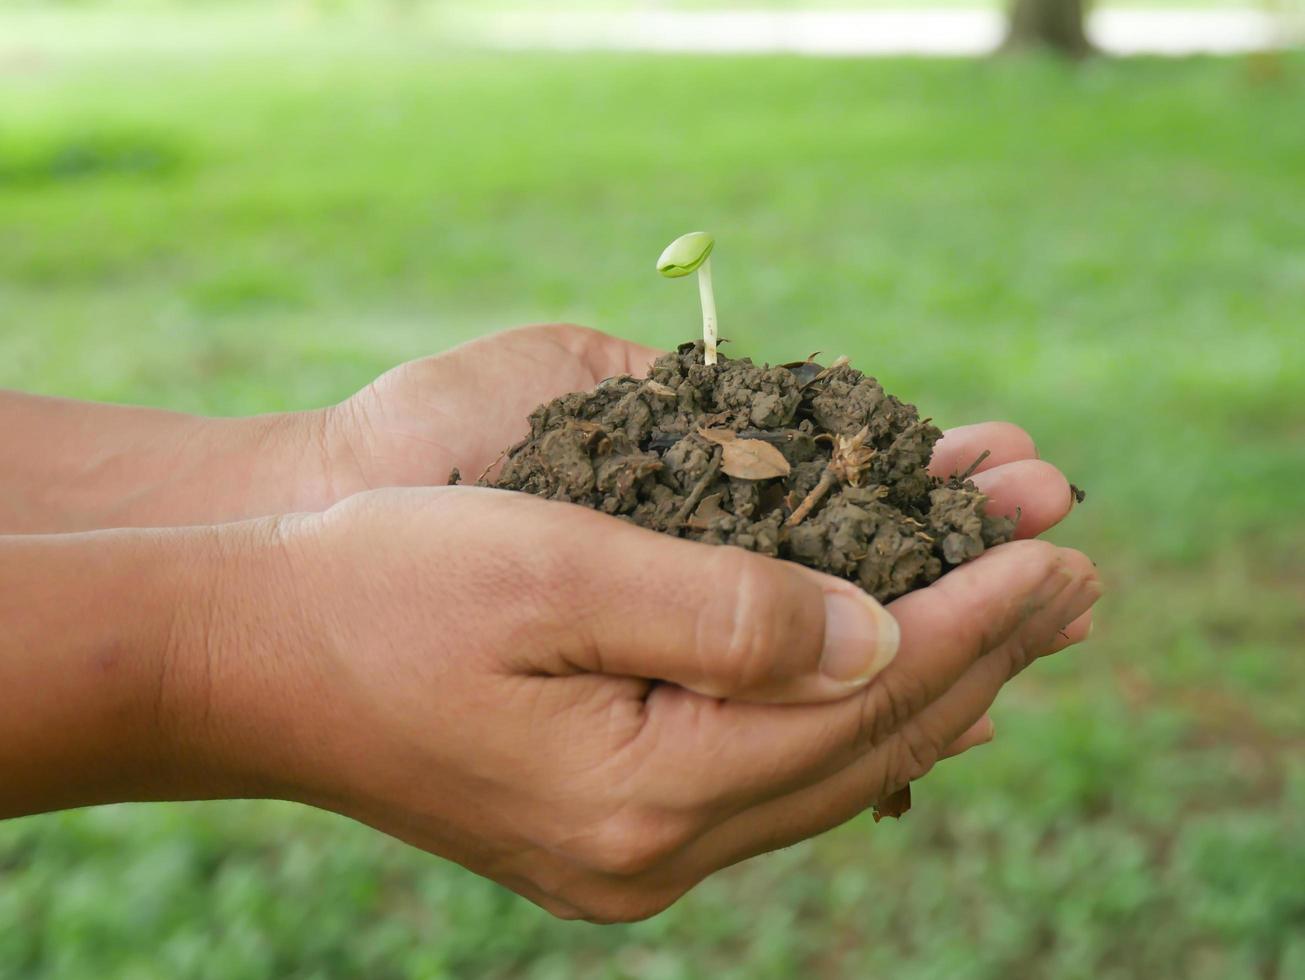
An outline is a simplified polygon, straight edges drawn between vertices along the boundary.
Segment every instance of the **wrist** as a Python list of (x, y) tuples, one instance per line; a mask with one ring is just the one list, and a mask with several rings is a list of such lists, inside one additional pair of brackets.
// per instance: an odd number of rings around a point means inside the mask
[(173, 570), (170, 599), (175, 611), (168, 624), (161, 691), (162, 738), (191, 771), (202, 774), (205, 797), (300, 798), (297, 774), (316, 737), (309, 729), (320, 698), (314, 689), (319, 680), (306, 654), (311, 647), (304, 614), (309, 598), (301, 591), (299, 554), (317, 519), (314, 514), (296, 514), (178, 532), (190, 538), (186, 567)]
[[(178, 473), (181, 486), (162, 481), (151, 503), (154, 512), (166, 518), (160, 524), (215, 524), (280, 514), (321, 511), (355, 490), (348, 450), (338, 432), (334, 408), (236, 418), (198, 418), (195, 435), (188, 443)], [(183, 510), (169, 509), (168, 496), (172, 496)]]
[(6, 488), (0, 503), (0, 533), (65, 533), (115, 527), (157, 527), (214, 524), (279, 513), (320, 510), (361, 487), (351, 439), (345, 438), (340, 410), (328, 409), (237, 418), (209, 418), (166, 411), (0, 392), (0, 484)]
[[(371, 488), (362, 469), (365, 458), (357, 420), (349, 403), (319, 409), (239, 418), (203, 419), (208, 431), (198, 444), (204, 463), (196, 484), (223, 488), (223, 498), (213, 501), (210, 509), (227, 520), (243, 520), (280, 514), (320, 512), (354, 494)], [(211, 517), (205, 523), (219, 522)]]

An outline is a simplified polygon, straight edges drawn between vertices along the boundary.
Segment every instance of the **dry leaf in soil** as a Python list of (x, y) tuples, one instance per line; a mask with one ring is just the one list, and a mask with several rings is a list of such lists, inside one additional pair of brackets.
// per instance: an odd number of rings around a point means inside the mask
[(769, 443), (761, 440), (739, 438), (733, 430), (700, 429), (699, 433), (704, 438), (722, 447), (721, 471), (729, 477), (751, 480), (760, 480), (784, 477), (790, 473), (790, 465), (781, 452)]
[(873, 816), (876, 823), (887, 817), (898, 819), (911, 808), (911, 790), (909, 785), (877, 803), (873, 809)]

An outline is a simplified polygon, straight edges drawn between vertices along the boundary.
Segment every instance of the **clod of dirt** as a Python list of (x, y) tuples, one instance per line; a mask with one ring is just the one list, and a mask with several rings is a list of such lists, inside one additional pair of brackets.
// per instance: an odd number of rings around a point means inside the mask
[(842, 359), (825, 368), (811, 360), (773, 367), (721, 357), (717, 365), (706, 367), (700, 341), (658, 358), (646, 379), (622, 376), (606, 380), (593, 391), (568, 394), (536, 409), (529, 417), (530, 435), (508, 451), (497, 480), (479, 482), (594, 508), (651, 529), (707, 543), (733, 545), (796, 562), (854, 581), (878, 600), (886, 601), (932, 583), (948, 570), (1013, 537), (1014, 520), (985, 514), (985, 497), (963, 472), (942, 480), (926, 471), (940, 430)]

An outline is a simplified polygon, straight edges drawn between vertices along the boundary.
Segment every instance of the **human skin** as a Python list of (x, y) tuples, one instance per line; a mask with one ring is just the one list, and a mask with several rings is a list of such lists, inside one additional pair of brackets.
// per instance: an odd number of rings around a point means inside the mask
[[(0, 412), (23, 412), (23, 426), (3, 425), (5, 458), (26, 452), (33, 465), (0, 472), (6, 535), (0, 538), (0, 691), (14, 692), (0, 718), (0, 817), (113, 801), (266, 796), (336, 810), (497, 880), (561, 916), (618, 922), (654, 914), (716, 869), (840, 824), (954, 753), (992, 737), (986, 712), (1003, 684), (1034, 659), (1083, 639), (1101, 585), (1083, 554), (1028, 539), (1002, 546), (884, 609), (847, 582), (747, 552), (672, 539), (578, 507), (474, 487), (429, 487), (457, 464), (474, 475), (522, 432), (524, 414), (538, 402), (622, 371), (640, 372), (655, 352), (574, 328), (531, 328), (398, 368), (342, 405), (318, 413), (220, 421), (9, 396)], [(1003, 512), (1021, 508), (1018, 536), (1030, 539), (1061, 519), (1071, 503), (1067, 485), (1017, 428), (994, 424), (954, 430), (940, 443), (934, 466), (947, 473), (992, 450), (979, 480)], [(205, 470), (209, 445), (222, 467)]]
[(472, 480), (527, 429), (525, 416), (539, 404), (569, 391), (587, 389), (615, 373), (643, 373), (659, 351), (578, 327), (551, 325), (509, 331), (397, 367), (337, 406), (244, 418), (207, 418), (150, 408), (104, 405), (0, 390), (0, 533), (62, 532), (110, 527), (151, 527), (208, 524), (283, 513), (320, 510), (358, 491), (383, 487), (443, 485), (455, 465)]

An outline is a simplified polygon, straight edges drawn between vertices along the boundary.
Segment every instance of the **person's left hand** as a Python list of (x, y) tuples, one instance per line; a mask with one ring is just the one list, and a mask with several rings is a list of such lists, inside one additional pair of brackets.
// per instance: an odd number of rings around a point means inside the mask
[[(17, 513), (7, 514), (9, 531), (63, 532), (100, 528), (208, 525), (285, 513), (319, 512), (352, 495), (381, 487), (443, 486), (454, 467), (472, 484), (529, 431), (527, 417), (538, 406), (572, 391), (590, 391), (603, 379), (624, 374), (642, 377), (661, 351), (574, 325), (525, 326), (398, 366), (334, 407), (243, 418), (208, 418), (140, 408), (25, 398), (7, 417), (16, 420), (50, 478), (35, 480)], [(1022, 508), (1021, 533), (1036, 523), (1028, 518), (1029, 501), (1049, 482), (1069, 494), (1064, 478), (1049, 465), (1037, 462), (1031, 438), (1010, 423), (982, 423), (945, 433), (929, 468), (941, 477), (963, 470), (987, 449), (992, 455), (976, 470), (976, 482), (1012, 515)], [(51, 496), (49, 486), (57, 479), (83, 486)], [(37, 446), (59, 446), (60, 455), (37, 455)]]
[[(313, 423), (323, 448), (324, 490), (319, 495), (322, 509), (356, 492), (385, 487), (444, 485), (453, 467), (458, 467), (465, 482), (473, 483), (512, 445), (528, 433), (527, 415), (541, 404), (568, 392), (590, 390), (605, 378), (623, 374), (643, 376), (660, 351), (579, 326), (560, 324), (524, 327), (479, 339), (444, 353), (399, 365), (342, 403), (323, 411)], [(929, 471), (942, 478), (967, 469), (985, 451), (989, 454), (975, 469), (973, 479), (991, 498), (990, 511), (1018, 518), (1017, 538), (1036, 536), (1064, 515), (1049, 516), (1045, 502), (1069, 499), (1069, 484), (1056, 467), (1040, 459), (1030, 434), (1012, 423), (991, 421), (949, 429), (935, 448)], [(251, 509), (251, 515), (278, 511)]]
[(528, 433), (527, 416), (537, 406), (569, 392), (590, 390), (604, 379), (621, 374), (644, 375), (660, 351), (575, 325), (545, 325), (521, 328), (469, 342), (446, 353), (409, 362), (392, 369), (352, 397), (325, 412), (325, 434), (330, 484), (334, 496), (380, 487), (446, 484), (452, 467), (458, 467), (465, 481), (474, 482), (508, 447)]

